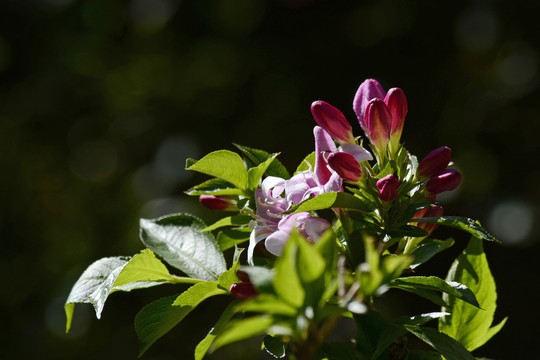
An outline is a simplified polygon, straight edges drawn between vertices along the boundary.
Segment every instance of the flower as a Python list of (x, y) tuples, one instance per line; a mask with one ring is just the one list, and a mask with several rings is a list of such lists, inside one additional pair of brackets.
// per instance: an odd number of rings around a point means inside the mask
[(289, 215), (280, 220), (277, 231), (268, 236), (265, 241), (265, 248), (271, 253), (277, 256), (281, 255), (286, 242), (289, 238), (292, 231), (295, 227), (308, 241), (316, 242), (325, 231), (330, 227), (330, 223), (325, 219), (314, 217), (310, 214), (306, 212), (300, 212), (300, 213)]
[(363, 130), (367, 133), (367, 128), (364, 122), (364, 116), (368, 103), (373, 99), (384, 99), (386, 94), (382, 86), (377, 80), (373, 79), (367, 79), (360, 85), (355, 95), (353, 102), (353, 109)]
[(323, 101), (314, 101), (311, 106), (311, 111), (314, 118), (318, 125), (331, 135), (331, 137), (341, 144), (352, 143), (355, 141), (352, 131), (352, 127), (340, 110), (329, 104)]
[(452, 190), (458, 187), (461, 182), (461, 174), (457, 170), (453, 169), (445, 169), (440, 171), (436, 174), (429, 180), (427, 182), (425, 186), (427, 191), (431, 194), (438, 194), (443, 192)]
[(258, 295), (257, 291), (251, 282), (244, 282), (240, 283), (235, 283), (230, 286), (229, 292), (235, 297), (239, 300), (244, 301), (252, 297), (254, 297)]
[(359, 163), (354, 156), (345, 152), (334, 152), (329, 155), (327, 159), (329, 166), (343, 179), (347, 181), (356, 182), (360, 180), (362, 176), (362, 169)]
[[(439, 205), (433, 205), (424, 208), (418, 211), (413, 215), (412, 219), (424, 218), (429, 217), (440, 217), (444, 215), (443, 207)], [(437, 229), (439, 225), (438, 223), (418, 222), (414, 222), (410, 225), (414, 225), (424, 230), (429, 234), (430, 234)]]
[(396, 149), (400, 139), (402, 132), (406, 115), (408, 111), (408, 106), (405, 94), (401, 89), (397, 88), (393, 88), (389, 90), (384, 99), (384, 101), (392, 115), (390, 130), (390, 140), (392, 148)]
[(428, 179), (432, 177), (439, 172), (447, 167), (451, 160), (451, 148), (444, 146), (434, 150), (427, 155), (419, 164), (416, 173), (418, 178), (423, 180)]
[(398, 197), (398, 188), (400, 184), (399, 180), (394, 174), (390, 174), (377, 181), (376, 185), (379, 192), (379, 196), (382, 201), (386, 202), (390, 202)]
[(231, 211), (238, 210), (236, 206), (236, 201), (227, 198), (214, 196), (215, 195), (199, 195), (199, 202), (207, 208), (211, 210)]
[(365, 113), (364, 120), (368, 136), (372, 144), (376, 147), (379, 152), (384, 152), (390, 138), (390, 131), (392, 119), (392, 115), (383, 100), (377, 99), (372, 99), (368, 104)]

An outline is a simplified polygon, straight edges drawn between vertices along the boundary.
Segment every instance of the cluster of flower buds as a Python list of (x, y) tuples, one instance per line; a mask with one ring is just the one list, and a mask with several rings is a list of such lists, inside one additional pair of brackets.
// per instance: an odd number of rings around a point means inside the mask
[(388, 145), (389, 145), (391, 154), (397, 152), (403, 128), (404, 122), (408, 109), (406, 97), (403, 91), (398, 88), (392, 88), (386, 93), (379, 82), (373, 79), (368, 79), (361, 84), (355, 96), (353, 103), (353, 108), (358, 118), (360, 125), (374, 146), (376, 151), (381, 158), (385, 158)]
[(425, 185), (426, 190), (429, 194), (434, 195), (457, 188), (461, 182), (461, 174), (455, 169), (447, 168), (451, 160), (451, 150), (449, 147), (443, 146), (429, 153), (420, 163), (417, 169), (416, 175), (420, 180), (427, 181)]
[(232, 284), (229, 291), (233, 296), (239, 300), (244, 301), (250, 298), (254, 297), (258, 295), (257, 291), (251, 282), (248, 275), (244, 271), (238, 270), (236, 274), (241, 282)]

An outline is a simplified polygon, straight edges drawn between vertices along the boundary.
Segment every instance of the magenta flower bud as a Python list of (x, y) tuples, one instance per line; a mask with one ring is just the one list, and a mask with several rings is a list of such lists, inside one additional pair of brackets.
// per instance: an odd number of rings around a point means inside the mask
[(237, 210), (236, 203), (234, 200), (224, 198), (211, 195), (199, 195), (199, 202), (206, 207), (211, 210), (219, 210), (223, 211), (232, 210)]
[(376, 185), (379, 192), (380, 199), (386, 202), (390, 202), (398, 197), (398, 188), (400, 184), (399, 180), (394, 174), (390, 174), (377, 181)]
[(391, 137), (396, 137), (398, 142), (401, 135), (403, 128), (405, 117), (408, 110), (408, 106), (406, 98), (404, 93), (401, 89), (397, 88), (393, 88), (388, 91), (384, 100), (392, 116), (390, 132)]
[(329, 133), (331, 137), (341, 144), (350, 143), (354, 142), (354, 137), (351, 126), (341, 111), (333, 106), (323, 101), (314, 101), (311, 106), (311, 111), (314, 118), (318, 125)]
[(416, 173), (418, 178), (424, 180), (432, 177), (439, 172), (444, 169), (446, 169), (451, 160), (451, 148), (444, 146), (430, 152), (420, 163), (417, 169)]
[(365, 112), (367, 108), (369, 102), (373, 99), (384, 99), (386, 94), (380, 83), (374, 79), (367, 79), (360, 85), (355, 95), (353, 102), (353, 108), (357, 116), (359, 122), (362, 129), (367, 133), (367, 127), (365, 123)]
[(457, 170), (453, 169), (444, 169), (439, 172), (433, 176), (430, 180), (428, 180), (425, 186), (427, 191), (432, 194), (438, 194), (443, 192), (452, 190), (458, 187), (461, 182), (461, 174)]
[(384, 151), (388, 143), (390, 135), (390, 128), (392, 120), (392, 115), (383, 100), (379, 99), (373, 99), (368, 104), (365, 114), (365, 124), (367, 128), (367, 134), (372, 144), (380, 151)]
[(254, 287), (250, 282), (245, 282), (247, 283), (238, 283), (232, 284), (229, 290), (230, 293), (239, 300), (244, 301), (250, 298), (257, 296), (258, 294), (257, 290)]
[(362, 176), (362, 171), (361, 167), (359, 163), (354, 156), (348, 153), (342, 152), (334, 152), (329, 155), (327, 159), (329, 166), (343, 179), (347, 181), (356, 182), (360, 180)]
[[(443, 207), (438, 205), (432, 205), (434, 206), (429, 206), (420, 210), (414, 214), (412, 218), (414, 219), (430, 217), (440, 217), (444, 215)], [(424, 230), (429, 234), (430, 234), (438, 228), (439, 224), (435, 223), (422, 222), (416, 223), (410, 223)]]

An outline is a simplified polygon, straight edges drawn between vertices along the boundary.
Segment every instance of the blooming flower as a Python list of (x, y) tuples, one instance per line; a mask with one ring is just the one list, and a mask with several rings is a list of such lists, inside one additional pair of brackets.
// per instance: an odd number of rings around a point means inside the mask
[(306, 212), (300, 212), (300, 213), (289, 215), (281, 219), (278, 225), (278, 230), (267, 237), (265, 241), (265, 248), (271, 253), (277, 256), (281, 255), (286, 242), (289, 238), (292, 231), (295, 227), (308, 241), (316, 242), (325, 231), (330, 227), (330, 223), (325, 219), (314, 217), (310, 214)]
[(400, 184), (399, 180), (394, 174), (390, 174), (377, 181), (376, 185), (379, 192), (379, 198), (385, 202), (390, 202), (398, 197), (398, 188)]

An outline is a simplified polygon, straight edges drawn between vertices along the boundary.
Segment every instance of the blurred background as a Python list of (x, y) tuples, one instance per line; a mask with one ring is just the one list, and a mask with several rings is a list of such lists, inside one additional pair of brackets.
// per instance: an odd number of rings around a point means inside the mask
[[(453, 149), (453, 159), (464, 178), (460, 189), (440, 198), (447, 214), (468, 216), (479, 220), (503, 243), (484, 245), (498, 286), (497, 322), (509, 315), (508, 325), (475, 355), (499, 359), (535, 359), (540, 296), (537, 289), (539, 237), (540, 153), (538, 138), (540, 131), (540, 37), (536, 34), (540, 3), (534, 0), (441, 2), (401, 0), (362, 1), (256, 0), (185, 1), (175, 0), (27, 0), (3, 0), (0, 5), (0, 69), (1, 249), (3, 350), (6, 359), (135, 359), (139, 351), (132, 321), (139, 309), (157, 298), (183, 290), (167, 286), (110, 296), (100, 321), (96, 320), (90, 305), (77, 305), (72, 333), (65, 335), (63, 305), (72, 285), (90, 263), (102, 257), (134, 254), (143, 248), (138, 238), (138, 220), (174, 212), (190, 212), (210, 222), (217, 218), (182, 192), (206, 178), (184, 171), (185, 158), (198, 158), (215, 149), (234, 149), (231, 142), (281, 153), (280, 159), (291, 171), (313, 148), (310, 102), (322, 99), (341, 109), (360, 133), (351, 105), (357, 86), (366, 78), (377, 78), (385, 88), (401, 87), (408, 96), (409, 110), (402, 138), (410, 151), (420, 157), (445, 144)], [(212, 298), (151, 348), (142, 359), (188, 359), (226, 304)], [(469, 237), (458, 231), (439, 229), (439, 237), (454, 236), (456, 245), (423, 270), (444, 277), (454, 257), (462, 251)], [(208, 359), (256, 359), (259, 343), (247, 342), (220, 350)], [(427, 304), (405, 296), (393, 298), (391, 293), (383, 306), (389, 314), (414, 314), (418, 306)]]

